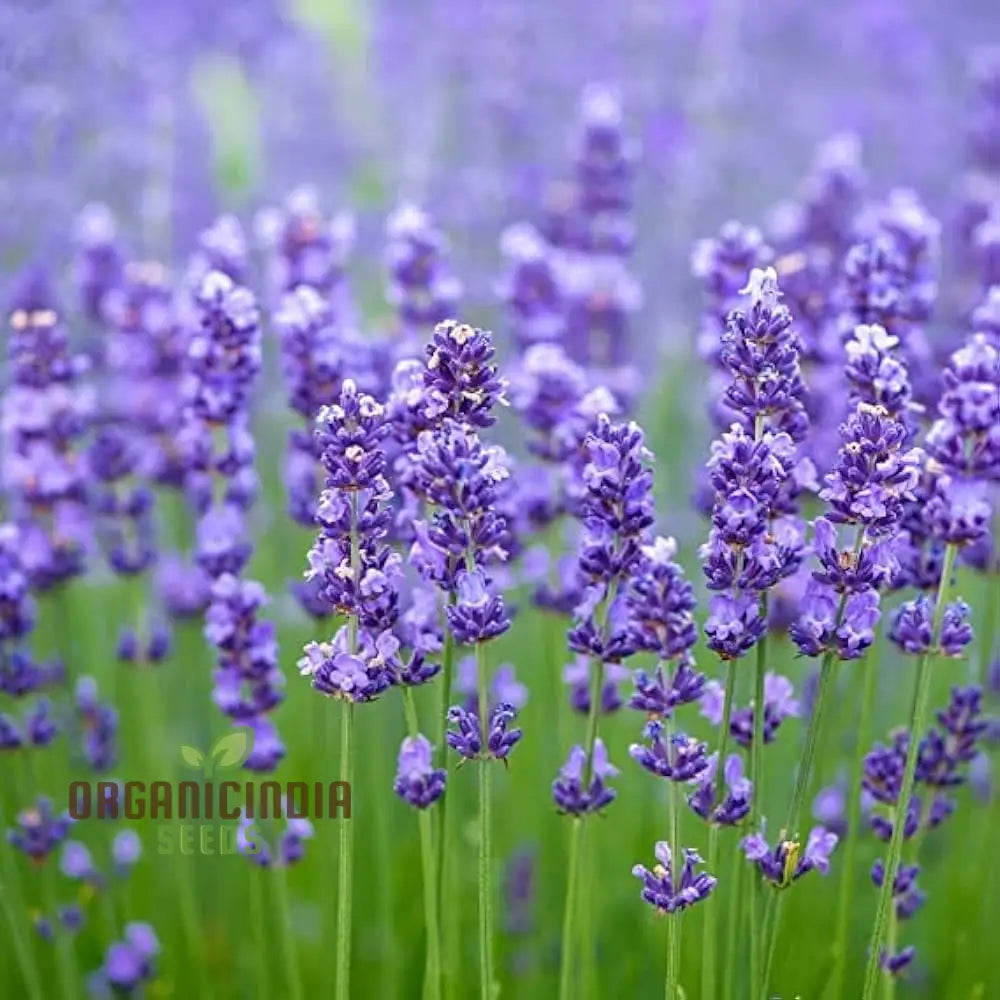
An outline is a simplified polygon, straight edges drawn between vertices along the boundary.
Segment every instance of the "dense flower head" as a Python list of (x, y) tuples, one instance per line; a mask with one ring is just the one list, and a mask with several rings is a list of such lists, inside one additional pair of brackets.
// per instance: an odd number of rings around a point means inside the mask
[(808, 426), (801, 397), (804, 389), (799, 367), (800, 342), (791, 328), (792, 316), (782, 302), (775, 269), (769, 268), (751, 270), (746, 287), (740, 290), (749, 298), (749, 308), (733, 310), (729, 315), (722, 345), (721, 362), (732, 375), (724, 397), (730, 408), (742, 417), (751, 428), (758, 422), (775, 430), (785, 431), (794, 441), (802, 441)]
[(944, 389), (938, 407), (938, 417), (927, 433), (926, 450), (949, 474), (996, 481), (1000, 479), (1000, 348), (990, 343), (985, 334), (976, 333), (954, 354), (944, 372)]
[(375, 699), (393, 683), (398, 665), (399, 642), (391, 632), (385, 631), (373, 636), (367, 629), (360, 630), (356, 650), (352, 649), (350, 631), (346, 624), (338, 630), (329, 642), (310, 642), (304, 647), (303, 656), (298, 662), (300, 673), (311, 678), (312, 685), (317, 691), (330, 697), (356, 702), (367, 702)]
[(445, 788), (446, 772), (442, 769), (434, 769), (432, 761), (432, 745), (421, 733), (404, 739), (399, 752), (394, 789), (396, 795), (415, 808), (424, 809), (430, 806), (443, 795)]
[(500, 489), (510, 473), (508, 456), (502, 448), (484, 443), (475, 432), (449, 421), (436, 432), (425, 431), (420, 436), (409, 482), (410, 491), (434, 506), (431, 520), (413, 522), (415, 536), (413, 558), (424, 576), (449, 589), (456, 588), (459, 572), (469, 564), (484, 565), (506, 559), (510, 542), (507, 518), (499, 508)]
[(862, 525), (874, 536), (891, 532), (901, 519), (905, 501), (914, 499), (913, 491), (919, 475), (919, 451), (908, 447), (906, 426), (891, 418), (883, 408), (860, 403), (841, 428), (842, 444), (833, 470), (825, 478), (826, 485), (819, 495), (829, 504), (829, 519), (836, 522)]
[(864, 586), (840, 594), (827, 583), (815, 579), (810, 581), (800, 607), (799, 617), (789, 628), (789, 636), (804, 655), (819, 656), (832, 651), (838, 660), (854, 660), (859, 658), (875, 641), (875, 628), (880, 618), (880, 597), (876, 588)]
[(253, 293), (217, 270), (206, 275), (200, 286), (196, 297), (199, 326), (191, 335), (187, 347), (187, 374), (182, 386), (187, 404), (196, 416), (207, 422), (225, 424), (246, 407), (250, 386), (261, 367), (260, 316)]
[(567, 760), (552, 785), (552, 794), (559, 812), (575, 816), (600, 812), (616, 798), (616, 790), (608, 786), (607, 781), (619, 774), (618, 769), (610, 763), (604, 742), (598, 737), (594, 744), (591, 766), (587, 767), (587, 752), (580, 744), (573, 747)]
[(630, 745), (629, 754), (640, 766), (658, 776), (679, 782), (692, 780), (702, 774), (708, 766), (707, 744), (679, 732), (668, 739), (664, 724), (655, 718), (646, 724), (642, 734), (648, 743), (635, 743)]
[(905, 425), (911, 422), (915, 406), (907, 367), (899, 355), (899, 339), (877, 324), (858, 324), (845, 346), (847, 356), (846, 373), (850, 388), (850, 402), (854, 405), (861, 403), (880, 408), (892, 419)]
[(683, 656), (697, 642), (697, 631), (692, 615), (695, 605), (693, 589), (680, 568), (673, 560), (676, 553), (676, 544), (673, 539), (658, 536), (652, 543), (641, 547), (641, 559), (630, 582), (626, 597), (631, 618), (631, 631), (635, 648), (655, 652), (660, 660), (672, 660)]
[(449, 626), (457, 642), (472, 644), (489, 641), (504, 633), (510, 626), (510, 618), (502, 596), (494, 591), (490, 580), (481, 569), (458, 573), (456, 590), (457, 600), (447, 606), (447, 618)]
[[(629, 707), (657, 717), (670, 716), (676, 707), (697, 701), (701, 696), (706, 683), (704, 674), (697, 670), (693, 657), (685, 656), (678, 659), (672, 674), (668, 677), (663, 664), (658, 664), (652, 674), (640, 669), (633, 674), (634, 690), (628, 703)], [(606, 678), (611, 665), (605, 671)]]
[(316, 418), (316, 442), (326, 474), (326, 485), (329, 489), (351, 491), (373, 488), (381, 479), (385, 466), (385, 454), (379, 444), (387, 432), (385, 408), (369, 395), (359, 391), (352, 379), (343, 382), (339, 398), (336, 402), (322, 408)]
[(756, 595), (719, 593), (713, 596), (709, 603), (709, 615), (704, 626), (708, 647), (724, 660), (739, 659), (747, 653), (765, 633), (767, 625), (760, 609), (760, 603)]
[(765, 879), (778, 888), (784, 888), (810, 871), (816, 870), (823, 874), (828, 874), (830, 857), (838, 842), (836, 835), (819, 825), (810, 830), (804, 851), (800, 842), (793, 840), (781, 840), (772, 849), (761, 832), (752, 833), (743, 839), (741, 846), (747, 859), (756, 865)]
[[(904, 603), (894, 614), (889, 635), (891, 640), (910, 656), (923, 654), (931, 650), (934, 607), (930, 599), (925, 595)], [(944, 654), (950, 656), (959, 656), (972, 639), (972, 628), (968, 621), (970, 610), (966, 603), (958, 599), (945, 608), (942, 618), (939, 646)]]
[(739, 295), (753, 269), (767, 266), (772, 256), (759, 229), (733, 221), (724, 224), (717, 237), (704, 239), (696, 242), (691, 261), (691, 270), (704, 289), (705, 304), (698, 344), (700, 355), (707, 360), (718, 362), (721, 353), (723, 333), (727, 316), (737, 304)]
[(495, 352), (491, 333), (455, 320), (447, 320), (436, 324), (430, 343), (425, 347), (426, 363), (422, 374), (425, 389), (440, 401), (443, 415), (469, 427), (484, 428), (491, 426), (497, 420), (494, 411), (497, 405), (506, 403), (506, 381), (499, 376), (494, 360)]
[(39, 796), (34, 805), (21, 811), (17, 816), (15, 826), (7, 831), (7, 839), (10, 844), (36, 862), (43, 862), (65, 839), (73, 821), (68, 813), (55, 814), (51, 800), (44, 796)]
[[(795, 698), (792, 683), (787, 677), (769, 671), (765, 674), (764, 685), (765, 707), (764, 711), (763, 734), (765, 744), (773, 741), (782, 722), (791, 717), (799, 717), (801, 713), (800, 702)], [(701, 698), (701, 714), (714, 726), (720, 725), (723, 720), (725, 691), (718, 681), (711, 680), (706, 683)], [(754, 705), (732, 709), (730, 720), (730, 735), (741, 747), (750, 748), (754, 732)]]
[(655, 845), (654, 854), (658, 862), (651, 871), (639, 863), (633, 867), (632, 874), (643, 882), (641, 898), (661, 913), (673, 913), (687, 908), (708, 897), (716, 886), (717, 878), (705, 872), (696, 872), (696, 867), (703, 861), (694, 849), (683, 850), (684, 862), (679, 873), (675, 872), (670, 846), (663, 840)]
[(511, 726), (517, 715), (516, 708), (506, 703), (501, 703), (490, 710), (486, 739), (486, 751), (483, 750), (483, 738), (478, 715), (460, 706), (452, 706), (448, 713), (448, 720), (453, 728), (448, 729), (446, 737), (448, 746), (465, 759), (476, 759), (484, 756), (505, 761), (523, 734), (522, 729)]
[(735, 826), (750, 813), (753, 784), (745, 775), (742, 760), (738, 754), (731, 754), (726, 760), (720, 782), (718, 774), (718, 752), (708, 758), (706, 769), (692, 781), (696, 789), (687, 797), (688, 804), (695, 813), (710, 823), (722, 826)]
[(212, 590), (212, 598), (205, 615), (204, 635), (217, 652), (217, 666), (213, 676), (214, 684), (213, 699), (218, 707), (236, 722), (246, 723), (276, 707), (283, 699), (284, 677), (278, 664), (278, 653), (274, 627), (271, 622), (260, 619), (259, 615), (268, 599), (260, 583), (225, 574), (215, 581)]

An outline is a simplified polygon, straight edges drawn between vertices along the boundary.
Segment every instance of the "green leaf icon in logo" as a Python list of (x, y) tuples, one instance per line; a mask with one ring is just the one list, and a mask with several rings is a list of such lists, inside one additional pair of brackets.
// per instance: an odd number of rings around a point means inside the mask
[(181, 745), (180, 750), (182, 759), (190, 768), (200, 769), (204, 761), (204, 754), (198, 749), (194, 747), (186, 745)]
[(238, 730), (221, 738), (212, 749), (212, 757), (217, 767), (222, 768), (234, 768), (243, 762), (249, 754), (251, 748), (249, 735), (246, 730)]

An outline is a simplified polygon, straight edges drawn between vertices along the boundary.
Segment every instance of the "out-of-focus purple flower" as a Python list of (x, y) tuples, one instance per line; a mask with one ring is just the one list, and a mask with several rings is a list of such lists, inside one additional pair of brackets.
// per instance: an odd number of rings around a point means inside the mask
[[(563, 766), (552, 786), (552, 794), (558, 810), (562, 813), (578, 816), (587, 813), (600, 812), (616, 798), (616, 790), (608, 786), (607, 781), (619, 774), (618, 769), (611, 765), (603, 741), (599, 738), (595, 740), (591, 767), (587, 769), (587, 754), (585, 749), (578, 745), (573, 747), (567, 761)], [(589, 774), (589, 785), (586, 784), (585, 769)]]
[(287, 868), (301, 860), (305, 852), (305, 841), (315, 836), (312, 824), (308, 819), (289, 816), (289, 807), (286, 801), (282, 806), (281, 812), (285, 819), (283, 826), (278, 834), (276, 846), (265, 837), (264, 824), (242, 815), (237, 830), (237, 851), (255, 864), (263, 868)]
[(255, 224), (256, 234), (267, 255), (267, 276), (270, 293), (275, 301), (283, 294), (303, 285), (311, 286), (326, 297), (335, 298), (354, 241), (355, 229), (353, 217), (343, 212), (328, 220), (322, 215), (317, 190), (305, 185), (292, 190), (281, 207), (265, 209), (258, 214)]
[[(574, 711), (585, 715), (590, 712), (591, 701), (589, 656), (580, 653), (573, 661), (565, 666), (563, 672), (563, 680), (570, 688), (570, 702)], [(621, 685), (632, 676), (631, 671), (621, 664), (609, 663), (604, 666), (602, 682), (601, 701), (599, 710), (601, 714), (610, 714), (620, 709), (623, 704)]]
[[(494, 671), (489, 687), (489, 704), (491, 708), (500, 703), (507, 703), (520, 711), (528, 701), (528, 688), (517, 680), (514, 668), (511, 664), (502, 664)], [(464, 698), (464, 706), (470, 711), (478, 711), (478, 695), (475, 657), (469, 656), (459, 660), (453, 691)]]
[(92, 677), (85, 676), (78, 678), (75, 690), (75, 710), (81, 750), (89, 765), (97, 772), (107, 772), (116, 764), (118, 756), (118, 713), (111, 705), (99, 701), (96, 683)]
[(432, 761), (433, 749), (429, 741), (421, 734), (404, 739), (399, 752), (394, 790), (399, 797), (415, 808), (422, 809), (428, 808), (444, 794), (446, 773), (443, 769), (434, 769)]
[(114, 216), (105, 204), (92, 203), (85, 206), (76, 219), (74, 230), (76, 253), (74, 261), (74, 281), (85, 315), (94, 322), (104, 319), (103, 310), (105, 297), (110, 290), (116, 287), (122, 277), (124, 266), (124, 256), (118, 237), (117, 226)]
[(44, 796), (39, 796), (34, 805), (21, 811), (16, 818), (16, 825), (7, 831), (8, 842), (36, 862), (44, 862), (65, 839), (73, 821), (67, 812), (56, 814), (50, 800)]
[[(710, 823), (722, 826), (735, 826), (750, 812), (753, 786), (744, 774), (742, 761), (738, 754), (732, 754), (726, 760), (723, 770), (723, 782), (718, 780), (718, 752), (708, 758), (706, 769), (693, 780), (696, 789), (688, 796), (688, 803), (694, 812)], [(720, 796), (720, 789), (726, 793)]]
[(154, 959), (161, 949), (157, 938), (150, 924), (139, 922), (130, 922), (125, 927), (123, 940), (111, 944), (105, 953), (103, 966), (92, 977), (91, 986), (101, 995), (133, 995), (155, 976)]
[[(779, 726), (786, 718), (801, 716), (800, 704), (794, 696), (793, 683), (787, 678), (769, 671), (765, 674), (764, 687), (765, 702), (763, 732), (765, 744), (774, 741)], [(714, 680), (707, 682), (701, 697), (701, 713), (713, 726), (721, 725), (723, 714), (724, 690), (720, 683)], [(751, 746), (754, 730), (754, 706), (750, 705), (744, 708), (733, 708), (730, 721), (730, 734), (744, 749)]]
[(641, 864), (633, 867), (632, 874), (643, 882), (641, 898), (661, 913), (671, 913), (685, 909), (708, 897), (714, 889), (717, 881), (715, 877), (705, 872), (696, 873), (696, 866), (702, 863), (700, 856), (692, 849), (684, 849), (684, 862), (679, 874), (675, 872), (670, 846), (661, 840), (655, 845), (654, 854), (658, 862), (651, 871)]
[(838, 781), (821, 789), (817, 794), (812, 803), (812, 815), (821, 825), (835, 834), (841, 839), (848, 833), (847, 818), (847, 795), (843, 784)]

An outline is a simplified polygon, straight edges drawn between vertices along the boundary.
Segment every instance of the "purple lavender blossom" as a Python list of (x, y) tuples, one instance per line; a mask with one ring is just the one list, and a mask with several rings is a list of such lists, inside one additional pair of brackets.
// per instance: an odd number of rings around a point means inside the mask
[(397, 772), (394, 784), (394, 791), (399, 797), (412, 806), (419, 809), (426, 809), (444, 794), (446, 773), (443, 769), (434, 769), (432, 761), (433, 748), (424, 735), (418, 734), (403, 740), (398, 757)]
[[(574, 711), (584, 715), (589, 714), (591, 706), (590, 675), (590, 658), (584, 654), (578, 654), (575, 659), (563, 668), (563, 681), (570, 687), (570, 703)], [(632, 677), (631, 671), (621, 664), (607, 663), (603, 669), (601, 699), (599, 710), (601, 714), (606, 715), (618, 711), (624, 704), (621, 691), (621, 685)]]
[(118, 757), (118, 713), (112, 706), (99, 700), (96, 681), (92, 677), (84, 676), (77, 679), (75, 690), (75, 715), (81, 750), (86, 761), (96, 772), (106, 772), (116, 765)]
[[(464, 759), (477, 759), (484, 756), (482, 735), (478, 715), (459, 706), (452, 706), (448, 713), (448, 720), (454, 728), (447, 730), (447, 744)], [(523, 735), (522, 729), (510, 727), (518, 712), (509, 704), (501, 703), (491, 710), (486, 735), (486, 745), (485, 756), (506, 761), (513, 748)]]
[(772, 849), (761, 833), (753, 833), (744, 838), (741, 845), (747, 860), (755, 864), (765, 879), (778, 888), (785, 888), (803, 875), (815, 869), (822, 874), (828, 874), (830, 857), (838, 841), (837, 835), (817, 825), (810, 831), (804, 852), (797, 841), (782, 840)]
[(91, 985), (98, 995), (133, 995), (155, 976), (153, 961), (160, 949), (156, 935), (150, 925), (142, 922), (130, 922), (125, 927), (123, 940), (111, 944), (106, 951), (103, 966), (92, 976)]
[(687, 801), (694, 812), (709, 823), (724, 826), (736, 826), (750, 811), (753, 785), (744, 775), (742, 760), (739, 755), (733, 754), (727, 757), (723, 770), (722, 782), (717, 780), (719, 754), (715, 753), (708, 758), (706, 769), (692, 781), (696, 789), (689, 795)]
[(10, 844), (36, 862), (44, 862), (65, 839), (73, 821), (67, 812), (56, 815), (50, 800), (44, 796), (39, 796), (34, 805), (21, 811), (16, 818), (16, 825), (7, 831), (7, 839)]
[(567, 761), (563, 766), (552, 786), (553, 798), (560, 813), (578, 816), (588, 813), (599, 813), (615, 799), (617, 791), (607, 785), (607, 781), (619, 773), (617, 768), (610, 764), (604, 742), (599, 738), (594, 742), (593, 758), (589, 773), (589, 785), (584, 788), (587, 751), (579, 745), (573, 747)]
[(288, 816), (288, 803), (283, 803), (282, 814), (285, 818), (283, 827), (278, 835), (276, 846), (266, 838), (260, 822), (242, 816), (237, 831), (237, 850), (254, 864), (264, 868), (288, 868), (302, 859), (305, 852), (305, 841), (314, 837), (314, 830), (311, 822), (305, 818)]
[(629, 748), (629, 755), (641, 766), (655, 775), (677, 782), (689, 781), (701, 775), (708, 766), (707, 744), (684, 734), (676, 734), (665, 740), (664, 724), (654, 719), (647, 723), (642, 733), (648, 744), (633, 743)]
[(715, 888), (717, 881), (715, 877), (705, 872), (695, 873), (696, 866), (703, 861), (695, 850), (684, 849), (684, 862), (680, 873), (675, 877), (670, 846), (661, 840), (655, 845), (654, 854), (658, 862), (651, 871), (641, 864), (633, 866), (632, 874), (643, 882), (641, 897), (660, 913), (671, 913), (685, 909), (708, 897)]

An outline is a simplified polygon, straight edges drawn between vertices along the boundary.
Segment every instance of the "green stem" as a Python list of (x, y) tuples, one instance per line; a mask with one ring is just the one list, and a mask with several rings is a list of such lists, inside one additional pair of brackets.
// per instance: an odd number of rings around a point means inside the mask
[(254, 984), (258, 997), (263, 1000), (269, 996), (266, 958), (268, 951), (266, 938), (261, 878), (263, 873), (255, 866), (249, 866), (250, 892), (250, 913), (255, 942), (254, 951), (254, 963), (255, 967)]
[[(708, 1000), (714, 1000), (716, 989), (716, 905), (710, 897), (704, 904), (702, 987), (702, 996)], [(714, 788), (722, 789), (723, 778), (736, 680), (737, 660), (728, 660), (723, 706), (723, 711), (717, 758)], [(717, 869), (719, 842), (719, 826), (712, 822), (709, 829), (708, 864), (706, 869), (714, 875)], [(717, 799), (713, 793), (713, 806)]]
[[(424, 985), (424, 1000), (439, 1000), (441, 993), (441, 947), (437, 900), (436, 863), (431, 815), (426, 808), (419, 811), (419, 822), (423, 885), (424, 913), (426, 924), (426, 959)], [(409, 734), (415, 737), (419, 732), (419, 720), (412, 688), (406, 685), (403, 690), (405, 715)]]
[(723, 996), (728, 999), (736, 996), (734, 979), (739, 957), (740, 936), (738, 932), (740, 908), (740, 904), (743, 898), (742, 886), (747, 866), (743, 862), (741, 854), (735, 850), (732, 854), (732, 864), (730, 874), (730, 883), (732, 890), (727, 931), (726, 960), (724, 966)]
[(288, 989), (291, 1000), (301, 1000), (303, 993), (292, 924), (287, 881), (287, 869), (279, 864), (275, 873), (275, 884), (278, 908), (280, 912), (280, 919)]
[[(26, 989), (26, 995), (32, 1000), (42, 1000), (42, 993), (39, 982), (38, 970), (35, 963), (34, 953), (23, 934), (23, 918), (15, 912), (15, 895), (21, 904), (19, 886), (16, 895), (13, 889), (13, 885), (16, 873), (8, 850), (0, 851), (3, 857), (5, 871), (3, 880), (0, 884), (0, 900), (9, 924), (11, 937)], [(5, 818), (0, 810), (0, 827), (6, 829)]]
[[(339, 829), (338, 882), (336, 949), (336, 962), (337, 976), (335, 997), (339, 1000), (350, 1000), (350, 978), (352, 910), (353, 848), (353, 822), (341, 818)], [(353, 779), (353, 702), (344, 700), (342, 704), (341, 756), (339, 780), (350, 784)]]
[[(805, 747), (797, 769), (796, 778), (783, 836), (791, 838), (797, 837), (802, 808), (810, 785), (816, 751), (822, 732), (825, 713), (834, 686), (835, 672), (834, 651), (830, 650), (823, 657), (820, 670), (819, 687), (807, 730)], [(780, 891), (773, 894), (765, 917), (766, 937), (766, 959), (763, 985), (765, 989), (773, 961), (780, 924), (784, 892)], [(835, 634), (842, 622), (847, 600), (846, 591), (839, 600), (832, 630)], [(866, 528), (859, 525), (852, 554), (856, 563), (866, 537)]]
[[(913, 790), (921, 736), (925, 728), (930, 689), (932, 656), (930, 652), (919, 656), (910, 722), (908, 747), (902, 783), (898, 800), (898, 815), (894, 823), (870, 946), (864, 983), (863, 1000), (872, 1000), (877, 986), (880, 969), (880, 960), (888, 926), (893, 894), (893, 889), (901, 858), (905, 820)], [(941, 575), (933, 617), (931, 651), (937, 644), (957, 551), (955, 544), (949, 544), (945, 550)]]
[[(445, 793), (438, 807), (439, 818), (435, 873), (436, 879), (436, 905), (438, 913), (442, 913), (445, 899), (449, 901), (452, 917), (442, 935), (441, 972), (445, 994), (451, 995), (451, 987), (459, 980), (458, 953), (455, 931), (459, 921), (459, 894), (454, 890), (453, 865), (449, 864), (447, 848), (453, 841), (453, 828), (455, 813), (454, 792)], [(454, 664), (454, 640), (450, 629), (446, 629), (442, 657), (442, 673), (438, 711), (437, 744), (442, 756), (440, 765), (446, 769), (446, 789), (453, 788), (452, 755), (448, 754), (446, 740), (447, 716), (453, 684)], [(449, 603), (455, 603), (455, 594), (449, 594)]]
[[(764, 792), (764, 768), (763, 753), (765, 710), (765, 681), (767, 646), (767, 635), (766, 630), (756, 647), (753, 728), (751, 744), (750, 780), (753, 787), (751, 825), (752, 830), (759, 829)], [(762, 936), (763, 903), (761, 898), (762, 884), (760, 878), (751, 881), (750, 916), (750, 949), (751, 994), (756, 997), (756, 991), (767, 985), (761, 982)], [(760, 601), (761, 615), (766, 623), (768, 608), (767, 594), (763, 594)]]
[[(680, 991), (680, 910), (667, 915), (668, 928), (667, 969), (665, 992), (665, 1000), (676, 1000)], [(677, 795), (677, 781), (670, 779), (668, 791), (669, 824), (670, 836), (670, 855), (672, 876), (676, 886), (678, 874), (681, 868), (679, 825), (679, 809)], [(667, 746), (671, 745), (671, 720), (668, 716), (665, 723)]]
[(484, 643), (476, 643), (476, 660), (481, 749), (478, 765), (479, 819), (479, 848), (478, 871), (479, 917), (480, 995), (483, 1000), (493, 1000), (493, 940), (491, 822), (491, 761), (487, 751), (489, 729), (488, 710), (488, 684), (485, 647)]
[(857, 848), (860, 837), (860, 808), (862, 777), (865, 756), (869, 744), (876, 689), (876, 657), (873, 649), (865, 656), (862, 664), (863, 678), (863, 694), (855, 746), (855, 752), (848, 791), (847, 832), (838, 904), (834, 950), (834, 964), (831, 980), (831, 998), (841, 998), (846, 965), (847, 943), (855, 882), (854, 873)]
[(574, 926), (577, 903), (583, 820), (578, 816), (572, 820), (570, 835), (568, 866), (568, 879), (562, 931), (562, 946), (560, 970), (559, 1000), (573, 1000), (574, 994), (573, 984)]

